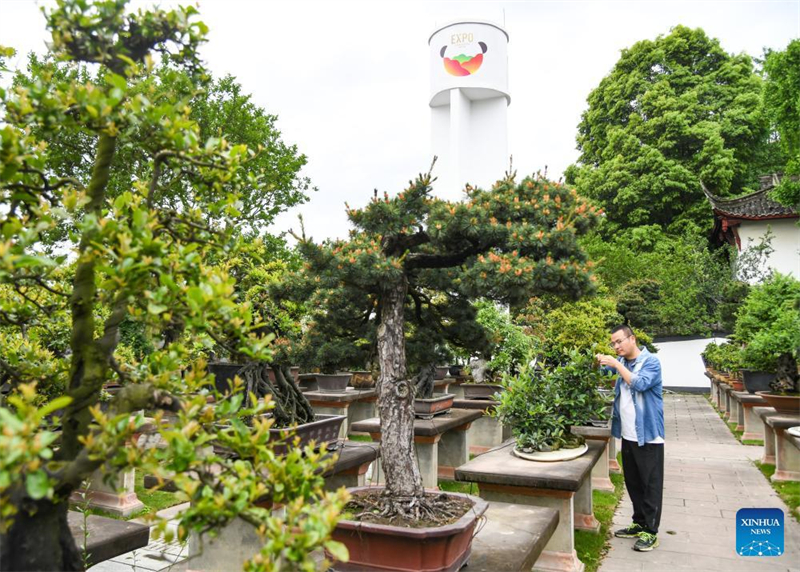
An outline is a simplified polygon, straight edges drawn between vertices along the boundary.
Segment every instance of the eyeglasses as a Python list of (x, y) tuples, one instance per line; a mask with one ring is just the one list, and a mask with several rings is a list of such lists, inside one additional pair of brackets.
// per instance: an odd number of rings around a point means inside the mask
[(624, 341), (630, 338), (632, 336), (628, 336), (626, 337), (616, 341), (611, 341), (609, 345), (609, 347), (614, 348), (621, 344)]

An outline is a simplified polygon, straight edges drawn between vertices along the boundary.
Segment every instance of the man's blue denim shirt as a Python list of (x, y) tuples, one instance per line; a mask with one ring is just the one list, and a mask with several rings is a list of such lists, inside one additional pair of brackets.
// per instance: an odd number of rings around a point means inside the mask
[[(662, 389), (662, 377), (660, 360), (646, 348), (642, 348), (637, 359), (629, 361), (622, 357), (618, 358), (625, 367), (633, 372), (630, 386), (636, 413), (636, 430), (638, 445), (642, 446), (658, 437), (665, 437)], [(611, 430), (613, 436), (621, 439), (621, 422), (619, 407), (621, 384), (626, 382), (618, 375), (615, 387), (615, 397), (613, 408)], [(636, 365), (641, 362), (641, 366), (638, 371), (634, 371)], [(642, 405), (637, 395), (642, 395)], [(607, 369), (614, 371), (611, 367)]]

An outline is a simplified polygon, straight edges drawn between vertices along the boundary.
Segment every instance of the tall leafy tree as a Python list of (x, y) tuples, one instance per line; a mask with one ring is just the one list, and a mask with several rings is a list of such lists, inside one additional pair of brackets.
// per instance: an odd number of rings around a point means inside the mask
[[(340, 545), (326, 543), (344, 496), (323, 493), (319, 453), (295, 451), (282, 458), (273, 453), (265, 404), (239, 411), (242, 393), (213, 407), (206, 400), (208, 381), (203, 359), (193, 359), (192, 346), (211, 347), (216, 339), (255, 359), (270, 359), (270, 338), (260, 334), (251, 306), (234, 301), (235, 280), (219, 262), (240, 252), (243, 197), (269, 190), (269, 173), (251, 166), (258, 161), (258, 150), (217, 137), (204, 140), (185, 97), (160, 86), (150, 64), (159, 53), (167, 55), (173, 67), (195, 76), (204, 74), (196, 52), (207, 31), (193, 8), (126, 13), (124, 1), (59, 0), (46, 16), (54, 59), (0, 95), (0, 358), (0, 375), (13, 389), (0, 411), (0, 564), (2, 570), (81, 570), (84, 564), (68, 527), (68, 498), (99, 468), (110, 475), (134, 467), (173, 481), (190, 506), (181, 516), (179, 536), (223, 526), (238, 517), (253, 525), (264, 538), (264, 548), (249, 563), (252, 570), (315, 569), (311, 552), (324, 546), (340, 556)], [(122, 360), (119, 342), (126, 319), (140, 325), (153, 350)], [(133, 439), (144, 423), (140, 410), (156, 411), (154, 424), (167, 447), (139, 450)], [(97, 406), (104, 384), (114, 381), (124, 384), (105, 414)], [(65, 169), (63, 140), (80, 142), (82, 160)], [(54, 61), (99, 69), (80, 80)], [(265, 496), (286, 507), (282, 515), (255, 506)], [(213, 442), (221, 444), (238, 458), (202, 453)], [(62, 228), (59, 249), (47, 248)], [(175, 421), (166, 422), (162, 409), (173, 412)]]
[(778, 134), (781, 146), (785, 154), (786, 162), (782, 170), (785, 176), (773, 195), (779, 202), (800, 209), (800, 132), (800, 39), (792, 40), (785, 50), (769, 52), (766, 56), (764, 64), (765, 81), (764, 94), (765, 109), (773, 127)]
[(426, 512), (422, 482), (413, 449), (413, 385), (408, 375), (408, 337), (412, 331), (415, 310), (428, 303), (432, 317), (436, 318), (436, 296), (461, 297), (467, 300), (483, 297), (517, 305), (536, 293), (547, 292), (576, 297), (591, 289), (592, 278), (584, 255), (577, 244), (577, 238), (597, 219), (596, 210), (571, 189), (536, 176), (518, 182), (513, 174), (497, 182), (490, 191), (467, 187), (464, 202), (448, 202), (431, 197), (431, 173), (420, 176), (394, 198), (376, 196), (364, 209), (348, 209), (349, 220), (356, 226), (349, 239), (318, 244), (301, 236), (300, 247), (307, 259), (304, 279), (331, 297), (338, 297), (343, 289), (354, 289), (373, 297), (376, 310), (379, 377), (379, 411), (382, 428), (382, 462), (387, 476), (383, 501), (385, 513), (418, 517)]
[(588, 96), (588, 109), (582, 114), (577, 141), (581, 154), (578, 163), (567, 169), (567, 182), (573, 182), (581, 193), (600, 202), (612, 224), (605, 227), (608, 232), (620, 227), (657, 224), (665, 228), (676, 220), (687, 219), (707, 225), (711, 218), (700, 184), (701, 180), (718, 195), (737, 194), (758, 175), (759, 166), (754, 164), (767, 137), (766, 121), (760, 104), (761, 80), (754, 72), (751, 58), (745, 54), (731, 55), (725, 52), (716, 39), (709, 38), (703, 30), (677, 26), (668, 35), (639, 42), (624, 51), (612, 70)]

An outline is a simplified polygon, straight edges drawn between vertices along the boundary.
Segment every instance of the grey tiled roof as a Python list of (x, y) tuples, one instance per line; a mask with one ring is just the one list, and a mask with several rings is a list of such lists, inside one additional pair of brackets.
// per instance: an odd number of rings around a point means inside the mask
[(703, 190), (707, 197), (715, 214), (723, 217), (756, 220), (760, 219), (793, 218), (800, 216), (798, 212), (792, 208), (781, 204), (769, 198), (768, 194), (780, 180), (774, 175), (761, 177), (761, 189), (750, 194), (734, 198), (722, 198), (714, 195), (703, 186)]

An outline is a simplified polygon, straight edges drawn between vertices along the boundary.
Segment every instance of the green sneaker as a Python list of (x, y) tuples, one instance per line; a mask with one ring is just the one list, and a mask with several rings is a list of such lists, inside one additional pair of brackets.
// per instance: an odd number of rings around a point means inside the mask
[(614, 536), (621, 538), (638, 538), (640, 533), (643, 532), (643, 528), (639, 524), (634, 523), (626, 528), (620, 529), (614, 532)]
[(633, 550), (640, 551), (651, 551), (659, 545), (657, 535), (642, 531), (639, 534), (639, 540), (634, 544)]

